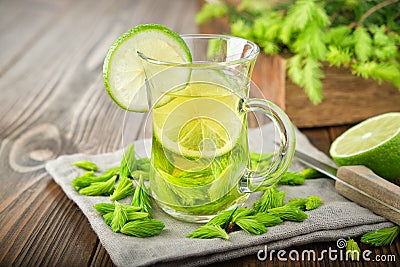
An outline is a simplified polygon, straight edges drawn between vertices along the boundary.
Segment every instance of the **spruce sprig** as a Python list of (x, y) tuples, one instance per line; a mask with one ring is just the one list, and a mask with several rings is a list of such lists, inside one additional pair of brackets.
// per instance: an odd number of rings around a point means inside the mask
[(186, 237), (191, 238), (211, 239), (214, 238), (220, 238), (228, 240), (229, 236), (227, 232), (220, 226), (215, 224), (207, 224), (202, 226), (201, 226), (186, 236)]
[(84, 169), (88, 171), (96, 171), (98, 170), (98, 166), (95, 163), (87, 161), (79, 161), (72, 163), (74, 166)]
[(98, 176), (95, 175), (94, 171), (89, 171), (77, 177), (72, 180), (72, 184), (78, 191), (83, 188), (88, 186), (96, 182), (104, 182), (108, 180), (114, 176), (118, 175), (118, 171), (119, 167), (115, 167), (117, 168), (111, 168), (106, 171), (100, 175)]
[(316, 105), (323, 100), (321, 80), (324, 76), (321, 69), (322, 63), (326, 61), (329, 65), (348, 69), (352, 74), (366, 78), (371, 78), (379, 82), (386, 81), (400, 89), (400, 50), (399, 46), (400, 34), (400, 25), (397, 21), (400, 2), (375, 0), (367, 1), (358, 0), (352, 1), (328, 1), (302, 0), (269, 6), (265, 5), (248, 4), (255, 1), (242, 0), (238, 6), (223, 0), (206, 3), (199, 13), (200, 20), (196, 20), (199, 24), (223, 17), (228, 17), (231, 34), (255, 41), (268, 54), (275, 54), (284, 53), (290, 56), (287, 66), (288, 76), (296, 84), (303, 88), (311, 101)]
[(165, 226), (164, 223), (158, 220), (154, 219), (148, 219), (144, 220), (139, 220), (131, 221), (125, 224), (120, 230), (120, 232), (126, 235), (129, 235), (141, 238), (149, 237), (157, 235), (161, 233)]
[(119, 200), (124, 198), (130, 195), (134, 192), (134, 187), (131, 179), (126, 177), (121, 177), (123, 178), (120, 178), (119, 182), (113, 193), (110, 197), (110, 200), (113, 201)]
[(361, 238), (361, 242), (368, 244), (370, 244), (376, 246), (384, 246), (391, 245), (394, 240), (396, 239), (400, 232), (400, 226), (395, 226), (393, 227), (385, 228), (377, 230), (372, 231), (364, 234)]
[(121, 162), (120, 169), (119, 173), (120, 177), (129, 177), (132, 171), (136, 170), (137, 165), (136, 161), (136, 157), (134, 148), (134, 144), (132, 144), (128, 146), (124, 154)]
[(121, 204), (116, 201), (115, 202), (115, 206), (110, 226), (111, 226), (112, 231), (117, 232), (119, 232), (122, 227), (124, 226), (127, 221), (127, 215), (126, 210)]
[(361, 251), (356, 241), (353, 241), (355, 240), (350, 238), (347, 240), (346, 251), (346, 259), (349, 258), (354, 261), (359, 261), (359, 259)]
[(79, 190), (79, 194), (90, 196), (98, 196), (105, 195), (107, 196), (112, 194), (114, 190), (114, 185), (116, 181), (117, 177), (118, 176), (113, 176), (112, 178), (104, 182), (94, 182), (90, 184), (90, 185)]
[(144, 180), (142, 176), (140, 176), (139, 182), (135, 189), (132, 201), (132, 206), (137, 206), (141, 208), (141, 211), (149, 213), (151, 215), (152, 208), (151, 207), (151, 200), (149, 195), (146, 191), (144, 183)]

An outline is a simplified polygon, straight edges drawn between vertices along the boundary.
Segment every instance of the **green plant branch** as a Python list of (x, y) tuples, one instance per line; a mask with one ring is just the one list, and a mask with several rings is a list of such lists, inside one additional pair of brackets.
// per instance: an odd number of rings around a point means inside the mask
[(383, 2), (382, 2), (371, 8), (361, 17), (358, 23), (358, 26), (361, 26), (368, 16), (369, 16), (373, 13), (382, 8), (400, 1), (400, 0), (387, 0)]

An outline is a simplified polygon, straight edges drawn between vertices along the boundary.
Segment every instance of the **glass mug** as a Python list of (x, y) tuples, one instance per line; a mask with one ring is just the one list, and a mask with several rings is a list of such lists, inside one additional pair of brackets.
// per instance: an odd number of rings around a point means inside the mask
[[(192, 34), (181, 36), (191, 50), (193, 62), (189, 63), (164, 62), (150, 58), (138, 51), (147, 78), (146, 85), (149, 103), (152, 114), (152, 138), (150, 184), (151, 194), (161, 208), (167, 213), (179, 219), (194, 222), (206, 222), (220, 212), (237, 207), (246, 202), (248, 195), (261, 187), (269, 186), (277, 182), (287, 170), (293, 158), (295, 143), (294, 129), (287, 115), (279, 108), (269, 101), (248, 97), (253, 67), (260, 50), (256, 44), (247, 40), (233, 36)], [(254, 171), (250, 169), (247, 121), (247, 112), (259, 111), (273, 121), (280, 138), (280, 145), (268, 169), (260, 171)]]

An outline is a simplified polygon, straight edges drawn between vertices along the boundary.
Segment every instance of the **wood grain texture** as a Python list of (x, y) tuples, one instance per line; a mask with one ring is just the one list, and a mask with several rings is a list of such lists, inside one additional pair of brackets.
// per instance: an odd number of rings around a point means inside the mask
[[(102, 63), (107, 50), (114, 39), (134, 25), (142, 23), (162, 23), (180, 33), (194, 33), (197, 29), (193, 19), (198, 3), (194, 0), (90, 0), (86, 1), (72, 0), (53, 1), (49, 0), (1, 0), (0, 8), (0, 181), (0, 266), (113, 266), (109, 256), (93, 231), (84, 215), (44, 170), (45, 162), (64, 154), (81, 153), (96, 154), (118, 150), (128, 142), (147, 136), (143, 130), (146, 120), (146, 114), (125, 113), (112, 102), (105, 92), (102, 79)], [(316, 146), (326, 152), (332, 140), (343, 128), (319, 128), (304, 131)], [(214, 265), (235, 266), (285, 266), (316, 266), (316, 263), (284, 262), (259, 262), (254, 255)], [(392, 254), (399, 255), (399, 240), (391, 246), (374, 250), (377, 255)], [(298, 248), (326, 249), (332, 243), (318, 243)], [(341, 262), (323, 264), (340, 266)], [(126, 138), (123, 144), (121, 136), (123, 132)]]

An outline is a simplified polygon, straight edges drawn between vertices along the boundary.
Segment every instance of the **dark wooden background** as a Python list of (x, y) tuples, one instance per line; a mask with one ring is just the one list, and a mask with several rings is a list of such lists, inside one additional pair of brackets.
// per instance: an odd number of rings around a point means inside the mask
[[(44, 166), (47, 161), (64, 154), (80, 153), (95, 154), (121, 149), (121, 128), (124, 112), (111, 101), (105, 92), (102, 79), (102, 63), (107, 50), (114, 39), (130, 28), (141, 23), (161, 23), (180, 33), (192, 33), (198, 31), (193, 19), (197, 8), (197, 0), (59, 0), (0, 0), (0, 213), (0, 266), (112, 266), (112, 262), (82, 213), (45, 171)], [(254, 254), (246, 257), (214, 265), (233, 266), (291, 266), (344, 265), (341, 261), (305, 262), (259, 262)], [(302, 129), (316, 147), (327, 153), (331, 141), (349, 126), (306, 129)], [(398, 239), (393, 245), (373, 250), (376, 255), (393, 254), (399, 262), (400, 243)], [(135, 123), (130, 131), (133, 138), (139, 139), (146, 114), (134, 114)], [(335, 245), (334, 242), (311, 244), (295, 248), (322, 250)], [(367, 266), (371, 263), (359, 262), (353, 266)], [(396, 265), (392, 263), (377, 263), (381, 266)], [(362, 245), (362, 249), (372, 248)]]

